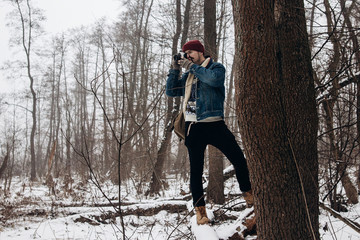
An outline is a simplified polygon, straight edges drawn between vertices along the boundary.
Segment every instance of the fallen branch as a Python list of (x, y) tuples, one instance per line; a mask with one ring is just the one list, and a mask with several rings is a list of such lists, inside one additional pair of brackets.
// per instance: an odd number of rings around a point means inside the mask
[[(172, 204), (168, 203), (170, 204), (157, 205), (152, 207), (149, 207), (145, 204), (137, 204), (128, 206), (128, 208), (124, 208), (122, 212), (123, 216), (131, 215), (140, 216), (153, 216), (157, 214), (161, 211), (166, 211), (169, 213), (174, 213), (187, 212), (187, 210), (186, 203)], [(115, 217), (119, 217), (119, 212), (108, 211), (98, 215), (89, 215), (87, 219), (93, 218), (94, 219), (99, 223), (104, 223), (104, 224), (108, 223), (107, 220), (111, 220), (117, 218)], [(85, 217), (81, 216), (73, 221), (78, 222), (90, 222), (88, 221), (83, 221)]]
[(324, 203), (320, 202), (320, 207), (327, 211), (332, 215), (343, 222), (357, 232), (360, 233), (360, 225), (355, 222), (352, 221), (344, 217), (343, 217), (337, 212), (331, 208), (326, 206)]

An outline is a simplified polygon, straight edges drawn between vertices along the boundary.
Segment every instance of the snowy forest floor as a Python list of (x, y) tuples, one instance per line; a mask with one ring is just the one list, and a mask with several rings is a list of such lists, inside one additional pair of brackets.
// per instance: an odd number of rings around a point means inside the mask
[[(49, 188), (42, 182), (32, 184), (26, 179), (14, 178), (10, 191), (5, 195), (1, 188), (0, 205), (0, 240), (13, 239), (96, 239), (123, 239), (121, 220), (119, 216), (115, 214), (115, 210), (91, 182), (84, 184), (74, 182), (71, 193), (62, 191), (60, 186), (54, 194), (50, 194)], [(122, 188), (122, 213), (125, 231), (126, 239), (195, 239), (191, 226), (192, 210), (191, 201), (188, 195), (180, 194), (188, 191), (187, 183), (181, 182), (174, 178), (169, 184), (170, 189), (162, 191), (162, 195), (155, 198), (146, 197), (136, 191), (136, 187), (129, 185)], [(221, 239), (228, 239), (243, 226), (241, 222), (250, 210), (245, 208), (245, 203), (240, 193), (234, 180), (230, 179), (225, 183), (227, 200), (225, 205), (207, 205), (207, 208), (214, 212), (215, 218), (212, 227)], [(321, 239), (328, 240), (338, 239), (345, 240), (360, 240), (360, 235), (340, 220), (331, 216), (328, 212), (321, 209), (320, 222), (320, 233)], [(353, 206), (348, 206), (349, 211), (340, 214), (344, 217), (356, 222), (360, 221), (360, 204)], [(118, 186), (106, 182), (102, 187), (108, 198), (117, 203)], [(256, 239), (256, 236), (248, 236), (244, 239)]]

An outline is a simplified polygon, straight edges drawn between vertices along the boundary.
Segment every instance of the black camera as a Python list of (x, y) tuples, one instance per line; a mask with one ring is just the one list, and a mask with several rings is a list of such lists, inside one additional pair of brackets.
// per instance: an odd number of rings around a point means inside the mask
[(181, 52), (177, 53), (179, 54), (174, 55), (174, 60), (177, 61), (182, 59), (187, 58), (187, 53)]

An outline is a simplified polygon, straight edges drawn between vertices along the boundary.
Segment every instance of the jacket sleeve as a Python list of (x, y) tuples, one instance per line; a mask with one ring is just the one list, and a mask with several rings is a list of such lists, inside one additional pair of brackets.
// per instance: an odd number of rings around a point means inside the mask
[(194, 74), (200, 81), (205, 83), (213, 87), (220, 87), (224, 85), (225, 77), (225, 68), (222, 64), (218, 63), (214, 63), (208, 69), (204, 67), (195, 64), (190, 68), (190, 72)]
[(185, 91), (184, 88), (188, 73), (183, 74), (181, 78), (179, 78), (180, 70), (170, 69), (167, 80), (166, 87), (166, 94), (171, 97), (182, 96), (183, 96)]

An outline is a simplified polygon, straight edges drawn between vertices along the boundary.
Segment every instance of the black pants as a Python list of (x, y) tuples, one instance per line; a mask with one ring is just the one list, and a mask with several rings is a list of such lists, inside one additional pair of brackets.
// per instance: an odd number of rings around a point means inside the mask
[(188, 131), (190, 123), (186, 121), (186, 131), (188, 134), (185, 139), (185, 144), (188, 150), (190, 162), (190, 187), (192, 194), (194, 206), (204, 206), (205, 204), (203, 193), (202, 178), (204, 162), (204, 153), (207, 145), (209, 144), (219, 149), (230, 161), (234, 167), (241, 192), (246, 192), (251, 190), (251, 184), (249, 178), (249, 174), (246, 161), (242, 151), (236, 141), (234, 136), (227, 127), (224, 121), (218, 121), (216, 122), (200, 122), (191, 124), (189, 133)]

